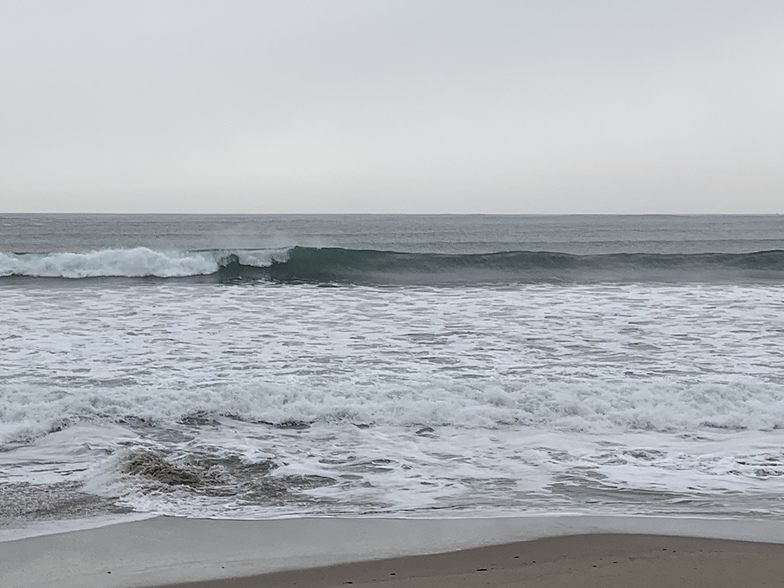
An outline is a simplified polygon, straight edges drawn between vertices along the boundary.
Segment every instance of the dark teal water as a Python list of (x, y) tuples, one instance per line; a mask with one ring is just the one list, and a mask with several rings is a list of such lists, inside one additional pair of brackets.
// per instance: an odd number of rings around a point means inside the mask
[(655, 282), (678, 283), (701, 282), (740, 283), (784, 280), (784, 228), (781, 217), (619, 217), (579, 216), (567, 217), (459, 216), (18, 216), (2, 219), (3, 234), (0, 244), (0, 278), (196, 278), (202, 282), (247, 282), (424, 285), (539, 283)]
[(146, 247), (157, 250), (254, 249), (301, 246), (430, 253), (489, 253), (507, 251), (548, 251), (577, 254), (632, 253), (746, 253), (784, 248), (784, 216), (598, 216), (380, 215), (1, 215), (0, 220), (0, 252), (32, 253), (79, 252), (112, 248)]

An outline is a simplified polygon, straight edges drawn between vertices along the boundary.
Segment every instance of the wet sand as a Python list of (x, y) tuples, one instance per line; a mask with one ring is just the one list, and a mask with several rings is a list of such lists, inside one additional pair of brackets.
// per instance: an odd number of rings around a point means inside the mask
[(709, 539), (662, 536), (600, 534), (550, 538), (434, 555), (408, 557), (215, 581), (171, 585), (169, 588), (290, 588), (364, 587), (415, 588), (464, 588), (535, 586), (543, 588), (583, 588), (587, 586), (614, 588), (708, 587), (729, 588), (752, 586), (784, 586), (784, 545)]
[(366, 518), (309, 518), (257, 521), (183, 519), (164, 517), (0, 542), (0, 587), (32, 586), (66, 588), (170, 586), (211, 588), (270, 587), (387, 586), (391, 588), (509, 586), (569, 587), (574, 586), (701, 586), (784, 586), (784, 521), (760, 520), (719, 520), (652, 517), (536, 516), (528, 517), (417, 520)]

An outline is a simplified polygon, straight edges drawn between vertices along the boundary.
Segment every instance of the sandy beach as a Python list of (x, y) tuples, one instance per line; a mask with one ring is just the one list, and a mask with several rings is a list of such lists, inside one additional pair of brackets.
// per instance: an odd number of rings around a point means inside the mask
[(279, 588), (295, 586), (302, 588), (320, 588), (344, 586), (387, 586), (391, 588), (463, 588), (529, 586), (548, 588), (574, 588), (587, 586), (657, 588), (664, 586), (733, 588), (743, 586), (784, 586), (784, 549), (783, 545), (710, 539), (661, 536), (598, 534), (542, 539), (435, 555), (417, 556), (278, 573), (242, 578), (171, 585), (170, 588), (249, 588), (254, 587)]
[(547, 587), (594, 586), (711, 586), (784, 586), (784, 522), (768, 520), (729, 520), (650, 517), (539, 516), (472, 519), (438, 519), (308, 518), (254, 521), (187, 519), (163, 517), (0, 542), (0, 584), (4, 587), (113, 587), (136, 588), (148, 586), (234, 588), (255, 586), (276, 587), (312, 587), (380, 585), (397, 587), (506, 586), (529, 585)]

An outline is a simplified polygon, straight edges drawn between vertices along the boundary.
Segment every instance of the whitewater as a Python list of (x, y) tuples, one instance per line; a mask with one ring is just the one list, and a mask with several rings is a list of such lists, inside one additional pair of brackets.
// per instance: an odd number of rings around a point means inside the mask
[[(22, 217), (0, 218), (0, 480), (0, 525), (9, 530), (52, 521), (161, 514), (239, 518), (315, 515), (453, 516), (560, 512), (784, 517), (784, 243), (775, 240), (782, 223), (778, 217), (615, 218), (314, 217), (168, 218)], [(222, 248), (195, 236), (209, 232), (225, 242)], [(39, 223), (34, 237), (23, 238), (32, 223)]]

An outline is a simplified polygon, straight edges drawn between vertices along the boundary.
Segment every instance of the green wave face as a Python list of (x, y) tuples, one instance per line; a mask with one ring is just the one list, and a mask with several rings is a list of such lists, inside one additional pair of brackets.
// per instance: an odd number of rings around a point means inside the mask
[(302, 283), (376, 285), (462, 285), (471, 284), (645, 282), (681, 283), (710, 282), (729, 283), (760, 282), (784, 282), (784, 250), (774, 250), (739, 254), (721, 253), (681, 254), (618, 254), (580, 255), (541, 251), (515, 251), (481, 254), (434, 254), (336, 248), (293, 247), (288, 249), (256, 250), (155, 251), (143, 248), (105, 250), (83, 253), (22, 254), (0, 253), (0, 280), (115, 279), (172, 279), (190, 281)]
[(751, 280), (784, 281), (784, 251), (770, 251), (745, 254), (632, 254), (578, 255), (550, 252), (517, 251), (486, 254), (469, 254), (465, 255), (409, 253), (333, 248), (314, 248), (294, 247), (286, 261), (274, 262), (267, 268), (250, 268), (241, 265), (236, 257), (221, 270), (223, 276), (256, 277), (281, 282), (299, 282), (365, 284), (412, 284), (435, 285), (439, 284), (569, 282), (581, 283), (610, 282), (678, 282), (747, 281)]

